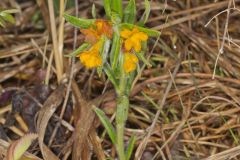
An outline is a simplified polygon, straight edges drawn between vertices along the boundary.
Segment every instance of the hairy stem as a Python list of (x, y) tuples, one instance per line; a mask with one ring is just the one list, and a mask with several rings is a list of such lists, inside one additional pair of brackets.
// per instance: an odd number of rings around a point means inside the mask
[(117, 127), (116, 125), (117, 131), (117, 149), (119, 157), (120, 160), (125, 160), (124, 147), (124, 129), (128, 114), (129, 101), (128, 96), (124, 95), (119, 95), (117, 98), (117, 108), (116, 117), (116, 121)]

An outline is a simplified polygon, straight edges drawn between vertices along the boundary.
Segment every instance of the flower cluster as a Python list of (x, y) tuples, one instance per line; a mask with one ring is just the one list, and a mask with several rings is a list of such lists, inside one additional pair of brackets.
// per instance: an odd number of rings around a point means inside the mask
[(91, 44), (92, 44), (92, 46), (89, 50), (85, 51), (84, 51), (79, 55), (78, 55), (80, 58), (81, 63), (88, 68), (93, 68), (98, 67), (102, 65), (102, 58), (100, 54), (101, 46), (102, 48), (102, 43), (100, 39), (103, 35), (111, 39), (113, 33), (111, 24), (104, 20), (96, 20), (93, 26), (92, 26), (87, 29), (83, 29), (79, 30), (85, 35), (85, 41)]
[(146, 33), (142, 32), (139, 31), (137, 27), (134, 27), (133, 30), (125, 29), (122, 30), (120, 35), (124, 40), (124, 49), (128, 52), (124, 53), (124, 69), (126, 73), (128, 73), (134, 71), (136, 68), (138, 60), (137, 56), (133, 53), (130, 51), (134, 49), (135, 52), (140, 52), (141, 50), (141, 46), (142, 46), (141, 42), (147, 41), (148, 37), (148, 36)]
[[(103, 44), (100, 40), (102, 36), (106, 36), (108, 39), (112, 39), (113, 31), (112, 26), (108, 21), (102, 20), (96, 20), (93, 26), (91, 26), (87, 29), (81, 29), (81, 31), (85, 36), (85, 41), (91, 44), (92, 44), (92, 46), (89, 50), (85, 51), (84, 51), (79, 55), (81, 63), (88, 68), (92, 68), (101, 66), (102, 64), (102, 58), (100, 52), (101, 49)], [(123, 53), (124, 61), (123, 67), (125, 72), (128, 73), (133, 71), (136, 70), (137, 65), (138, 61), (136, 54), (141, 51), (142, 47), (141, 48), (143, 42), (147, 41), (148, 37), (147, 33), (142, 32), (136, 27), (135, 26), (132, 30), (125, 28), (120, 32), (120, 35), (123, 41), (123, 45), (122, 49)]]

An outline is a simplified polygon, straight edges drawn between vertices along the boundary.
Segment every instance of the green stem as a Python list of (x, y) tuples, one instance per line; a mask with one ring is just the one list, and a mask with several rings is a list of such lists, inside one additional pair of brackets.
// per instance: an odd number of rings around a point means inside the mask
[(127, 79), (124, 71), (122, 69), (121, 75), (119, 87), (117, 98), (117, 103), (116, 120), (117, 138), (117, 146), (116, 146), (118, 154), (120, 160), (126, 160), (124, 149), (124, 132), (125, 124), (128, 116), (129, 100), (127, 92), (126, 94)]
[(128, 114), (129, 100), (127, 95), (119, 95), (117, 98), (117, 110), (116, 114), (117, 134), (117, 149), (119, 157), (120, 160), (125, 160), (124, 145), (124, 131), (125, 125), (127, 118)]

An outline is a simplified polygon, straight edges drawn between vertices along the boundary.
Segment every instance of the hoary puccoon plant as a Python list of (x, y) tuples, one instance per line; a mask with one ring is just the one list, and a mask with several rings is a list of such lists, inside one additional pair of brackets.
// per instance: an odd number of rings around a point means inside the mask
[(129, 94), (131, 90), (133, 82), (139, 70), (141, 64), (147, 64), (148, 62), (144, 57), (144, 53), (147, 49), (147, 42), (150, 37), (159, 37), (159, 32), (143, 27), (148, 18), (150, 10), (150, 5), (148, 0), (145, 0), (145, 12), (141, 17), (139, 22), (136, 22), (136, 7), (135, 0), (130, 0), (124, 8), (121, 0), (103, 0), (106, 18), (96, 19), (95, 7), (93, 4), (92, 11), (93, 19), (84, 19), (71, 16), (67, 14), (64, 14), (65, 19), (73, 25), (80, 28), (81, 33), (85, 36), (85, 41), (81, 46), (68, 56), (74, 56), (79, 57), (81, 63), (88, 69), (97, 69), (99, 76), (105, 73), (113, 85), (116, 92), (117, 98), (116, 121), (116, 127), (113, 127), (109, 120), (101, 110), (95, 107), (94, 110), (105, 128), (112, 142), (115, 146), (120, 160), (125, 160), (130, 159), (134, 144), (135, 138), (132, 137), (126, 150), (124, 147), (124, 129), (128, 114), (129, 102)]

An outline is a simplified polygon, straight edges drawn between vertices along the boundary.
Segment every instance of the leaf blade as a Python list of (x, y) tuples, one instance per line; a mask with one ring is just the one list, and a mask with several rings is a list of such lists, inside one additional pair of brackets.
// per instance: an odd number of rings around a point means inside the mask
[(131, 29), (135, 27), (136, 27), (140, 30), (138, 31), (146, 32), (144, 33), (148, 34), (148, 36), (155, 37), (159, 37), (161, 33), (158, 31), (142, 27), (127, 23), (124, 23), (120, 24), (120, 27), (123, 28), (127, 28)]
[(116, 144), (116, 132), (109, 120), (106, 116), (104, 112), (98, 108), (94, 106), (93, 109), (99, 118), (101, 122), (105, 128), (113, 144)]
[(1, 12), (0, 15), (4, 20), (13, 24), (15, 24), (15, 20), (13, 16), (10, 14), (5, 12)]
[(33, 140), (35, 140), (38, 136), (38, 135), (34, 133), (31, 133), (27, 134), (22, 137), (18, 140), (12, 143), (9, 147), (7, 151), (7, 159), (11, 159), (16, 160), (20, 159), (30, 146), (31, 145)]
[(135, 0), (130, 0), (124, 11), (124, 21), (125, 23), (129, 23), (134, 24), (136, 16), (136, 7)]
[(77, 55), (82, 52), (90, 46), (90, 44), (88, 43), (83, 43), (80, 47), (71, 53), (67, 55), (64, 55), (64, 57), (72, 57)]
[(81, 28), (87, 29), (88, 28), (95, 22), (95, 19), (85, 19), (79, 18), (69, 15), (65, 13), (64, 12), (64, 17), (66, 20), (68, 22), (76, 27)]
[(122, 0), (113, 0), (111, 5), (112, 11), (113, 11), (118, 14), (118, 15), (120, 18), (121, 20), (123, 15), (122, 10)]
[(147, 0), (145, 0), (145, 10), (143, 20), (144, 25), (147, 21), (149, 17), (151, 9), (150, 2)]
[(126, 160), (130, 160), (134, 147), (135, 141), (136, 143), (136, 137), (135, 136), (131, 136), (128, 147), (127, 148), (125, 155), (126, 159)]
[(106, 15), (108, 19), (111, 17), (111, 0), (104, 0), (104, 7)]

